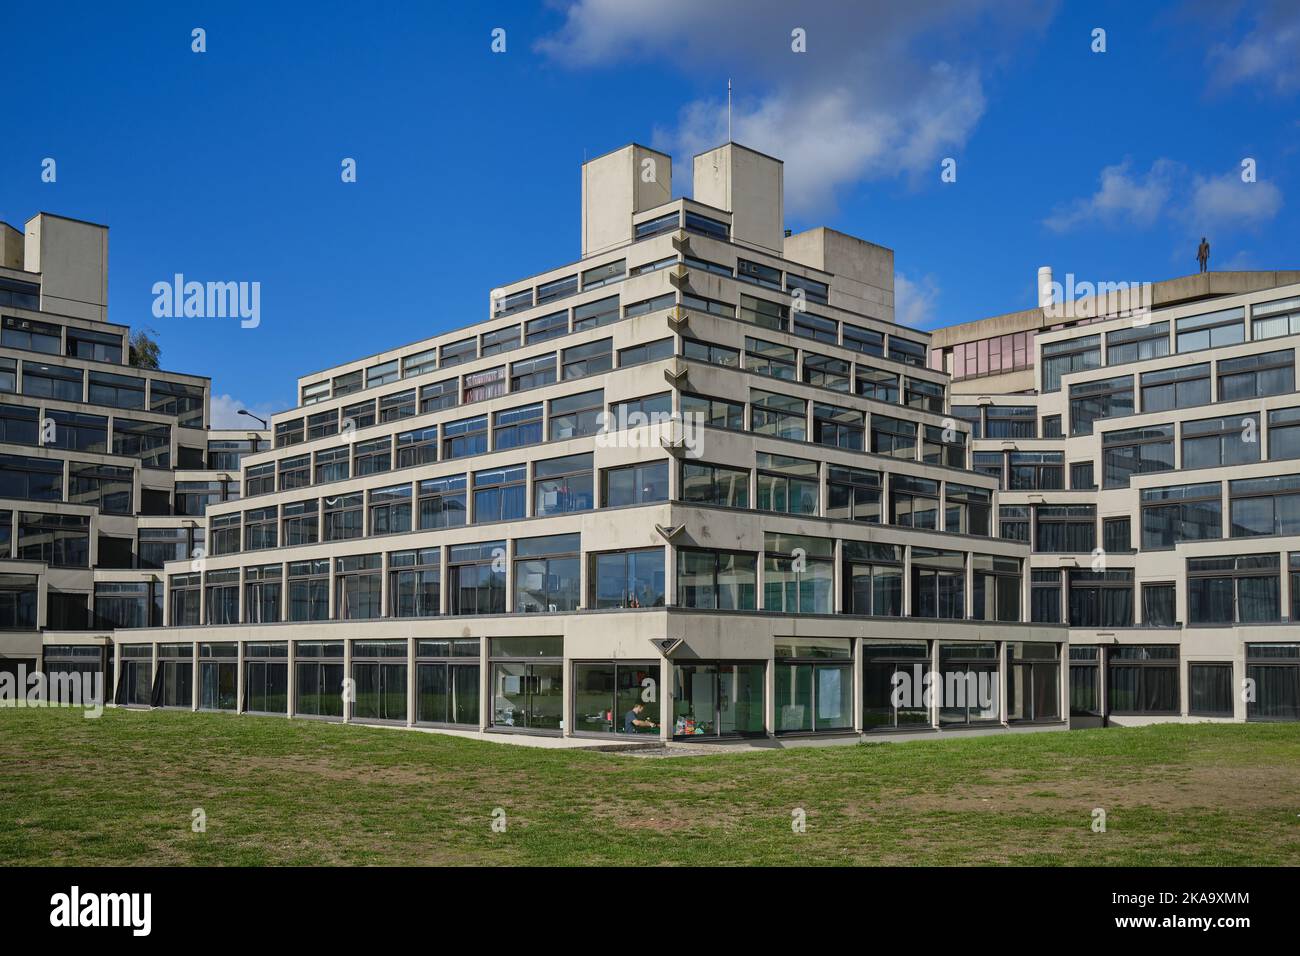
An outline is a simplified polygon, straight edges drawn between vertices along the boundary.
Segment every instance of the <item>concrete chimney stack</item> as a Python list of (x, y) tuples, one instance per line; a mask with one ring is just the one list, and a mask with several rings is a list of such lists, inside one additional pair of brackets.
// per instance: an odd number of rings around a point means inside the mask
[(1048, 309), (1053, 303), (1053, 274), (1051, 266), (1041, 266), (1038, 271), (1038, 307)]

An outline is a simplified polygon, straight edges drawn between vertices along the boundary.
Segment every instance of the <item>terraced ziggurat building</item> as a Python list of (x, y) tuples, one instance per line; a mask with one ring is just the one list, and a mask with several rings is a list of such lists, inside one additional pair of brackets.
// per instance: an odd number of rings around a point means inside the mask
[[(498, 732), (705, 740), (1014, 729), (1181, 719), (1296, 719), (1300, 660), (1289, 621), (1300, 529), (1287, 524), (1288, 447), (1300, 445), (1292, 360), (1300, 313), (1299, 275), (1231, 273), (1178, 281), (1180, 292), (1148, 316), (1052, 321), (1044, 309), (930, 334), (895, 324), (892, 251), (823, 227), (792, 235), (784, 231), (781, 161), (731, 143), (693, 158), (693, 199), (672, 198), (671, 157), (635, 144), (583, 164), (581, 260), (493, 290), (485, 321), (299, 378), (297, 407), (272, 416), (270, 436), (246, 432), (213, 471), (161, 470), (237, 436), (205, 432), (207, 380), (137, 371), (110, 361), (32, 355), (8, 323), (58, 323), (60, 343), (81, 327), (125, 331), (96, 316), (65, 315), (58, 271), (28, 260), (0, 271), (12, 408), (41, 408), (45, 394), (25, 388), (28, 361), (195, 386), (184, 422), (148, 405), (128, 418), (169, 426), (169, 460), (117, 441), (120, 406), (106, 408), (109, 461), (131, 472), (134, 506), (146, 487), (171, 491), (171, 515), (117, 514), (75, 492), (70, 462), (59, 495), (36, 504), (9, 486), (13, 544), (6, 571), (28, 578), (0, 652), (47, 670), (104, 667), (117, 705), (192, 708)], [(50, 544), (30, 514), (81, 514), (91, 529), (80, 551)], [(88, 609), (76, 628), (49, 595), (77, 580)], [(41, 460), (80, 458), (58, 448), (29, 447), (5, 431), (5, 452)], [(123, 616), (108, 584), (147, 588), (144, 611)], [(202, 517), (188, 518), (180, 481), (207, 481)], [(145, 550), (151, 528), (171, 529), (175, 553)], [(978, 372), (995, 332), (1002, 380)], [(1256, 458), (1231, 443), (1254, 414)], [(113, 529), (133, 550), (95, 543)]]

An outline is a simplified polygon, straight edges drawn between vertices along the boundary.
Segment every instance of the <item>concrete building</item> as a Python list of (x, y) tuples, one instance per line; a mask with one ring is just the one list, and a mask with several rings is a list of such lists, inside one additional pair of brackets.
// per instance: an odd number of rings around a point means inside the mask
[[(1109, 646), (1176, 647), (1178, 717), (1197, 713), (1181, 670), (1193, 660), (1248, 669), (1246, 629), (1166, 630), (1070, 627), (1063, 613), (1044, 619), (1047, 567), (1082, 601), (1091, 579), (1067, 576), (1062, 564), (1092, 561), (1091, 551), (1039, 553), (1015, 521), (1048, 490), (1010, 491), (988, 465), (984, 398), (952, 399), (946, 361), (966, 339), (946, 339), (940, 352), (926, 333), (894, 323), (892, 251), (823, 227), (788, 236), (783, 225), (781, 161), (731, 143), (693, 158), (693, 199), (672, 199), (672, 158), (634, 144), (583, 164), (581, 259), (493, 290), (481, 322), (298, 378), (298, 405), (271, 418), (272, 445), (241, 455), (236, 486), (206, 500), (201, 554), (165, 564), (160, 622), (111, 632), (114, 700), (122, 706), (165, 706), (522, 734), (709, 740), (1064, 727), (1089, 678), (1106, 706), (1105, 662), (1073, 652)], [(1109, 663), (1117, 679), (1160, 690), (1160, 653), (1125, 670), (1122, 652)], [(1038, 438), (1039, 405), (1050, 415), (1054, 393), (997, 397), (1007, 407), (1033, 406), (1032, 451), (1074, 440)], [(1088, 490), (1090, 507), (1137, 516), (1137, 502)], [(1108, 608), (1118, 603), (1119, 579), (1101, 578)], [(1073, 378), (1049, 349), (1053, 381)], [(1034, 336), (1031, 366), (1055, 331)], [(1085, 492), (1062, 488), (1062, 503), (1082, 502)], [(36, 647), (56, 640), (39, 632), (21, 638)], [(1082, 532), (1061, 534), (1072, 547), (1089, 543)], [(70, 299), (86, 282), (57, 285)]]
[(998, 536), (1031, 545), (1029, 620), (1066, 624), (1069, 628), (1071, 725), (1186, 719), (1300, 720), (1300, 405), (1295, 386), (1295, 349), (1300, 331), (1300, 271), (1207, 273), (1118, 289), (1085, 288), (1082, 296), (1065, 295), (1044, 269), (1040, 307), (936, 331), (929, 364), (952, 375), (951, 414), (973, 430), (973, 468), (998, 482)]
[(107, 227), (42, 213), (27, 222), (23, 231), (0, 222), (0, 673), (32, 673), (41, 664), (54, 671), (113, 673), (114, 632), (121, 628), (163, 624), (163, 566), (168, 561), (188, 558), (204, 545), (203, 513), (207, 504), (239, 497), (239, 458), (269, 441), (256, 433), (209, 430), (209, 378), (131, 366), (127, 327), (107, 322)]

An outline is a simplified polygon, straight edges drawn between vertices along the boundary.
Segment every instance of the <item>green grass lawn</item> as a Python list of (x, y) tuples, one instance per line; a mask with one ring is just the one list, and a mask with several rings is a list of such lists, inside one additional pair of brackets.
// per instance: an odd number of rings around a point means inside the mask
[[(740, 753), (666, 759), (526, 748), (436, 735), (313, 722), (214, 714), (109, 711), (94, 721), (77, 711), (5, 709), (0, 711), (0, 865), (211, 864), (971, 864), (1300, 865), (1300, 725), (1175, 725)], [(1106, 810), (1107, 833), (1092, 832), (1092, 811)], [(806, 810), (806, 833), (792, 832), (791, 813)], [(205, 811), (207, 832), (192, 832), (192, 810)], [(491, 831), (494, 809), (505, 810), (506, 832)]]

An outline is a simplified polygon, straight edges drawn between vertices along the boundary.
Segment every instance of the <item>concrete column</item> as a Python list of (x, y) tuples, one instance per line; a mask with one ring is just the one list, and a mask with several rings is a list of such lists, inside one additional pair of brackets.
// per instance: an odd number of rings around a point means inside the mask
[(105, 705), (107, 706), (115, 702), (117, 689), (121, 680), (121, 659), (122, 645), (118, 644), (114, 641), (111, 645), (114, 650), (113, 661), (112, 700), (105, 700)]
[(562, 696), (562, 725), (561, 730), (562, 736), (569, 737), (573, 736), (574, 719), (573, 686), (573, 662), (566, 652), (562, 660), (562, 676), (564, 692)]
[(1279, 595), (1281, 616), (1285, 619), (1290, 619), (1291, 598), (1289, 553), (1283, 550), (1280, 554), (1280, 588)]
[(765, 702), (764, 706), (765, 716), (765, 729), (768, 737), (774, 737), (777, 729), (775, 689), (775, 657), (773, 651), (769, 651), (765, 669)]
[(344, 655), (343, 663), (344, 667), (344, 687), (353, 686), (353, 694), (343, 693), (343, 722), (347, 723), (352, 721), (353, 704), (350, 698), (355, 695), (355, 684), (349, 684), (352, 679), (351, 665), (352, 661), (352, 640), (345, 637), (343, 641)]
[(854, 689), (853, 702), (853, 728), (856, 733), (864, 733), (864, 705), (863, 701), (864, 685), (863, 677), (865, 652), (863, 639), (859, 638), (854, 640), (853, 647), (853, 670), (852, 685)]
[(199, 642), (195, 641), (192, 644), (192, 705), (191, 709), (195, 711), (199, 710), (200, 704), (200, 688), (201, 668), (199, 656)]
[(152, 688), (157, 677), (159, 666), (159, 645), (155, 641), (151, 646), (152, 653), (151, 658), (150, 687), (151, 701), (152, 699)]
[[(963, 614), (965, 619), (971, 620), (973, 616), (974, 597), (973, 590), (974, 577), (973, 560), (973, 552), (963, 552), (964, 556), (964, 605)], [(986, 604), (995, 598), (992, 594), (985, 593)]]
[[(939, 669), (939, 643), (936, 639), (930, 643), (930, 667), (933, 676), (931, 680), (932, 694), (930, 714), (932, 728), (937, 728), (939, 724), (939, 712), (942, 690), (942, 676)], [(938, 681), (938, 691), (933, 690), (936, 681)]]
[(515, 579), (514, 567), (515, 551), (515, 540), (512, 536), (505, 539), (505, 597), (507, 613), (517, 613), (514, 589)]
[(286, 717), (291, 718), (295, 715), (296, 689), (296, 641), (287, 640), (286, 659), (287, 672), (286, 677)]
[(902, 585), (902, 617), (910, 617), (911, 609), (911, 545), (903, 546), (904, 554)]
[(672, 663), (670, 659), (660, 656), (660, 676), (658, 689), (660, 738), (665, 743), (672, 739), (672, 706), (673, 680)]
[(842, 557), (843, 549), (843, 540), (838, 536), (834, 539), (833, 554), (833, 583), (832, 608), (833, 613), (845, 613), (843, 598), (843, 561)]
[(1009, 679), (1008, 654), (1008, 641), (997, 641), (996, 646), (998, 653), (998, 667), (997, 665), (999, 704), (999, 720), (1004, 726), (1009, 724), (1009, 704), (1008, 683)]
[(417, 714), (416, 703), (416, 640), (413, 636), (408, 641), (407, 703), (407, 726), (414, 726)]
[(245, 684), (245, 645), (243, 641), (238, 641), (237, 646), (237, 713), (245, 713)]
[(328, 620), (335, 620), (337, 615), (336, 600), (336, 559), (332, 556), (327, 559), (329, 561), (328, 576)]
[(480, 639), (480, 713), (479, 728), (480, 732), (485, 731), (489, 723), (493, 705), (489, 639), (484, 637)]

